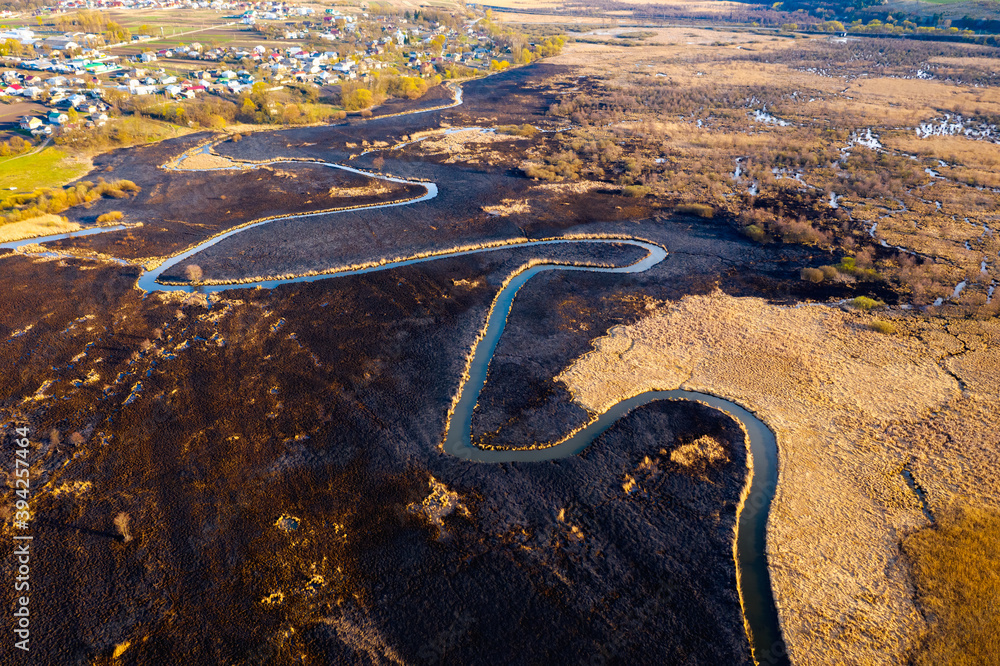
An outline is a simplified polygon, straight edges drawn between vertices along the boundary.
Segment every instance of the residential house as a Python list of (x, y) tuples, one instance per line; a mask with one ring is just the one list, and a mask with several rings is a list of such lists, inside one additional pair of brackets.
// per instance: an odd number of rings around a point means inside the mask
[(55, 51), (71, 50), (81, 48), (80, 44), (69, 37), (58, 37), (55, 36), (44, 39), (42, 43), (43, 47), (50, 50)]
[(40, 118), (26, 115), (21, 117), (19, 125), (22, 130), (33, 130), (41, 126), (43, 122)]

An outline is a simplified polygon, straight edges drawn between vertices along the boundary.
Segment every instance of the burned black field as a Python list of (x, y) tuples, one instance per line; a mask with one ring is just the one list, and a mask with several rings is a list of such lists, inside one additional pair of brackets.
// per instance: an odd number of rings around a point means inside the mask
[[(731, 554), (736, 508), (747, 473), (743, 433), (734, 421), (700, 404), (662, 402), (640, 408), (614, 425), (580, 456), (546, 463), (478, 464), (445, 455), (439, 446), (464, 360), (504, 279), (530, 259), (625, 263), (636, 260), (634, 248), (566, 249), (513, 248), (362, 275), (263, 289), (232, 289), (215, 296), (144, 293), (134, 287), (140, 268), (69, 258), (0, 257), (0, 410), (4, 423), (30, 427), (35, 523), (32, 602), (39, 621), (30, 663), (223, 663), (451, 663), (455, 664), (750, 663)], [(304, 271), (485, 241), (587, 233), (646, 238), (671, 252), (661, 265), (637, 275), (547, 274), (530, 281), (516, 299), (473, 423), (477, 439), (504, 447), (556, 439), (586, 416), (552, 377), (612, 326), (636, 320), (650, 298), (669, 301), (714, 290), (781, 300), (832, 295), (798, 279), (799, 269), (823, 259), (807, 248), (756, 246), (718, 221), (672, 216), (609, 189), (578, 197), (539, 197), (534, 213), (497, 218), (481, 210), (533, 187), (515, 168), (425, 161), (404, 149), (386, 154), (381, 172), (438, 183), (440, 196), (421, 204), (276, 222), (227, 239), (197, 257), (208, 278), (223, 279)], [(189, 137), (101, 158), (91, 176), (128, 177), (144, 188), (138, 197), (82, 212), (81, 221), (115, 208), (143, 227), (50, 245), (83, 247), (127, 259), (171, 254), (249, 219), (327, 207), (311, 194), (370, 185), (372, 178), (304, 164), (235, 172), (167, 172), (159, 167), (207, 137)], [(454, 109), (341, 126), (260, 133), (216, 145), (217, 153), (238, 159), (307, 158), (346, 163), (349, 143), (397, 140), (439, 124), (540, 123), (556, 92), (543, 87), (556, 68), (535, 65), (465, 87), (465, 104)], [(707, 435), (723, 444), (723, 461), (694, 468), (672, 460), (671, 451)], [(397, 186), (352, 204), (409, 198), (416, 186)], [(349, 164), (373, 170), (371, 154)]]

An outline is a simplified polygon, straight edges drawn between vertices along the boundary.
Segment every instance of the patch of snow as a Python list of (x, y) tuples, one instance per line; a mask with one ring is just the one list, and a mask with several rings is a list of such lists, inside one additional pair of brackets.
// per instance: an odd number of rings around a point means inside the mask
[(933, 136), (962, 136), (972, 139), (1000, 143), (1000, 132), (997, 125), (983, 122), (977, 122), (959, 115), (955, 115), (946, 113), (943, 118), (937, 118), (919, 125), (916, 129), (917, 138), (927, 138)]
[(792, 125), (791, 123), (776, 117), (768, 113), (767, 113), (766, 106), (759, 110), (754, 110), (752, 115), (755, 121), (767, 124), (775, 125), (783, 127)]
[(863, 135), (859, 132), (852, 133), (849, 145), (859, 145), (876, 151), (882, 149), (883, 147), (877, 136), (873, 135), (870, 128), (865, 130)]

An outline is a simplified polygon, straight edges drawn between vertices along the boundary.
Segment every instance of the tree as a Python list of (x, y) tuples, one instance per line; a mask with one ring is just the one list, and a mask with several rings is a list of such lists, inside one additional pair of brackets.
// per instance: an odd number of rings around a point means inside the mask
[(130, 517), (128, 513), (120, 512), (115, 517), (113, 522), (120, 535), (121, 540), (126, 543), (132, 539), (130, 532)]
[(356, 111), (369, 108), (374, 104), (374, 99), (371, 91), (365, 88), (358, 88), (341, 93), (341, 103), (343, 107), (349, 111)]
[(110, 44), (114, 43), (127, 42), (131, 41), (131, 34), (129, 30), (114, 22), (108, 22), (105, 29), (105, 39)]
[(430, 49), (435, 56), (440, 56), (442, 52), (447, 39), (444, 35), (436, 35), (431, 41)]
[(0, 55), (4, 56), (11, 55), (19, 55), (22, 53), (23, 49), (22, 45), (17, 40), (11, 39), (7, 39), (0, 47)]
[(203, 276), (203, 272), (200, 266), (195, 264), (190, 264), (185, 267), (185, 276), (189, 282), (196, 282), (201, 280)]

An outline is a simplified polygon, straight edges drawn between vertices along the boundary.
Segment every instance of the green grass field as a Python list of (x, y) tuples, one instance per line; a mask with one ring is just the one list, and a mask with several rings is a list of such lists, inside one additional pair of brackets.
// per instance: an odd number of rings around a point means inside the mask
[[(15, 158), (6, 159), (0, 163), (0, 200), (4, 200), (9, 196), (19, 193), (30, 192), (40, 187), (58, 187), (86, 173), (90, 168), (87, 164), (71, 160), (62, 150), (52, 147), (48, 147), (39, 153)], [(9, 190), (13, 186), (17, 190)]]

